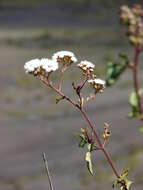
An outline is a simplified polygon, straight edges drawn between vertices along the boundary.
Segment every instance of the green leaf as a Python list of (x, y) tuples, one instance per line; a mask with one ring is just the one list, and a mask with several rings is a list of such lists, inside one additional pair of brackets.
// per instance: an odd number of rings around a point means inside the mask
[(132, 112), (128, 115), (130, 118), (137, 117), (139, 114), (138, 102), (137, 97), (135, 92), (133, 92), (130, 94), (129, 101), (129, 102), (132, 108)]
[(64, 97), (59, 96), (57, 97), (56, 98), (56, 103), (57, 105), (60, 101), (64, 99)]
[(107, 64), (106, 79), (106, 85), (107, 87), (113, 85), (118, 79), (123, 72), (127, 67), (129, 61), (128, 60), (127, 56), (123, 54), (121, 54), (119, 55), (120, 59), (120, 62), (116, 63), (117, 62), (109, 61)]
[(84, 138), (80, 136), (80, 140), (79, 145), (80, 148), (83, 148), (87, 142), (86, 142), (85, 138)]
[(89, 152), (87, 152), (85, 158), (87, 165), (87, 167), (91, 175), (93, 175), (93, 172), (91, 158), (91, 153)]
[(132, 106), (137, 107), (138, 106), (138, 102), (137, 97), (135, 92), (132, 92), (130, 95), (129, 101), (131, 105)]
[(89, 143), (88, 145), (88, 149), (91, 153), (93, 151), (94, 145), (93, 143)]
[(129, 168), (128, 168), (124, 170), (123, 171), (121, 175), (120, 174), (120, 179), (123, 180), (127, 177), (129, 172)]

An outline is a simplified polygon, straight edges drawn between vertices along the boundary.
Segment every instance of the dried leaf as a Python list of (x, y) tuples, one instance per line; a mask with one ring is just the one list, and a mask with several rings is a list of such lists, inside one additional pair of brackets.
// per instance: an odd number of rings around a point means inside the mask
[(91, 158), (91, 153), (89, 152), (87, 152), (85, 158), (87, 165), (87, 167), (91, 175), (93, 175), (93, 172)]
[(104, 143), (111, 135), (111, 133), (109, 129), (109, 124), (108, 123), (104, 123), (104, 130), (103, 135)]
[(126, 186), (127, 190), (129, 190), (130, 187), (133, 182), (129, 180), (126, 179)]
[(129, 172), (129, 168), (128, 168), (124, 170), (120, 176), (120, 177), (115, 180), (112, 186), (113, 188), (117, 185), (121, 186), (120, 187), (120, 190), (129, 190), (130, 187), (133, 182), (127, 179), (128, 174)]

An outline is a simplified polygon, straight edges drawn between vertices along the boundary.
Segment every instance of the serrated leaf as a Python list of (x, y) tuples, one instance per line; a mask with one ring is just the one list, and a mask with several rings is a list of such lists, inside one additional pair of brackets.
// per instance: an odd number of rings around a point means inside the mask
[(89, 152), (87, 152), (85, 158), (87, 165), (87, 167), (91, 175), (93, 175), (93, 172), (91, 158), (91, 153)]

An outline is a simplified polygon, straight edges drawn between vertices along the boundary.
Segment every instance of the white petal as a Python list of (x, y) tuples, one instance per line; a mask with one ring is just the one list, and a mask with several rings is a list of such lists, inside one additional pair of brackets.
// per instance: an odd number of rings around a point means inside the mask
[(92, 63), (88, 61), (84, 60), (85, 61), (81, 61), (77, 66), (85, 70), (90, 69), (94, 69), (95, 65)]
[(40, 67), (41, 63), (39, 59), (35, 59), (31, 60), (25, 63), (24, 68), (26, 73), (33, 72), (34, 70), (35, 69), (39, 67)]
[(69, 51), (60, 51), (58, 52), (54, 54), (53, 53), (52, 59), (56, 61), (57, 61), (58, 57), (60, 58), (64, 58), (64, 56), (68, 56), (72, 58), (70, 59), (74, 62), (77, 62), (77, 58), (75, 57), (74, 53), (73, 53)]
[(42, 59), (41, 60), (41, 64), (43, 69), (47, 72), (49, 72), (54, 71), (58, 69), (58, 63), (55, 61), (50, 59), (44, 58)]

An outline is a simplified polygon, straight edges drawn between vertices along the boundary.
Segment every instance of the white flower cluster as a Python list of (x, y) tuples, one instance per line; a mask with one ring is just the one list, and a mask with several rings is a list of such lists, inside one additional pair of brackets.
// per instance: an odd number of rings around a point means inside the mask
[(40, 71), (40, 69), (41, 69), (47, 73), (49, 73), (58, 69), (59, 67), (59, 61), (57, 60), (62, 59), (66, 58), (65, 57), (69, 59), (69, 60), (64, 60), (66, 61), (65, 62), (67, 61), (69, 63), (70, 60), (70, 62), (71, 63), (73, 63), (77, 61), (77, 59), (73, 53), (69, 51), (60, 51), (56, 53), (52, 56), (52, 59), (45, 58), (39, 59), (34, 59), (29, 61), (25, 63), (24, 68), (25, 72), (28, 73), (32, 73), (32, 75), (35, 71), (36, 73)]
[(95, 78), (93, 79), (89, 79), (88, 82), (92, 87), (96, 89), (97, 92), (103, 92), (103, 91), (105, 88), (105, 81), (101, 79)]
[(85, 61), (81, 61), (77, 66), (82, 69), (82, 70), (86, 72), (87, 71), (93, 72), (94, 70), (95, 65), (92, 63), (88, 61), (84, 60)]
[(75, 57), (74, 53), (73, 53), (69, 51), (60, 51), (56, 53), (52, 56), (53, 61), (54, 60), (57, 61), (60, 59), (64, 59), (65, 57), (69, 57), (70, 59), (73, 63), (77, 62), (77, 58)]
[(81, 61), (77, 66), (78, 67), (81, 69), (82, 69), (84, 75), (85, 73), (88, 77), (88, 82), (96, 91), (97, 92), (103, 92), (103, 91), (105, 87), (105, 81), (100, 79), (96, 78), (96, 75), (93, 73), (95, 65), (92, 63), (88, 61), (84, 60), (85, 61)]
[(105, 81), (101, 79), (95, 78), (96, 79), (91, 79), (87, 81), (90, 83), (94, 83), (98, 84), (105, 85)]
[[(77, 59), (73, 53), (69, 51), (59, 51), (52, 56), (52, 59), (45, 58), (39, 59), (34, 59), (25, 63), (24, 68), (25, 72), (28, 73), (36, 75), (40, 74), (41, 75), (45, 75), (46, 73), (50, 73), (57, 70), (59, 68), (59, 64), (62, 63), (66, 67), (73, 63), (77, 62)], [(82, 69), (83, 73), (88, 75), (88, 82), (97, 92), (101, 92), (104, 90), (105, 86), (105, 81), (100, 79), (97, 79), (93, 72), (94, 70), (95, 65), (92, 63), (88, 61), (84, 60), (85, 61), (81, 61), (77, 66), (78, 67), (81, 69)]]
[(56, 71), (58, 68), (58, 63), (56, 61), (49, 59), (45, 58), (44, 60), (44, 58), (41, 60), (42, 64), (42, 68), (47, 72)]
[(40, 67), (41, 63), (42, 62), (38, 59), (34, 59), (32, 60), (31, 60), (25, 63), (24, 68), (25, 72), (28, 73), (34, 72), (35, 69), (39, 67)]
[(48, 58), (43, 58), (41, 59), (34, 59), (25, 63), (24, 68), (26, 73), (31, 73), (35, 71), (36, 70), (41, 68), (42, 69), (47, 73), (54, 71), (58, 69), (58, 63), (53, 60), (47, 59)]

